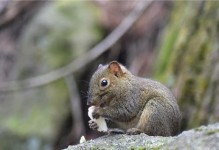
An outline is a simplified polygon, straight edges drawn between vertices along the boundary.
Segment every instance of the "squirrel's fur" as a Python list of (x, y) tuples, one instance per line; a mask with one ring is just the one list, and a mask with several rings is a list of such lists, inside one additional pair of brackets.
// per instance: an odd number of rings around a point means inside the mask
[(88, 104), (96, 106), (96, 108), (93, 113), (93, 117), (97, 118), (101, 116), (107, 119), (111, 122), (111, 127), (109, 123), (109, 127), (115, 128), (119, 130), (128, 134), (138, 134), (143, 132), (149, 135), (164, 136), (170, 136), (175, 135), (179, 132), (181, 117), (180, 111), (177, 102), (175, 98), (168, 88), (167, 88), (159, 82), (148, 79), (137, 77), (131, 73), (122, 65), (115, 61), (113, 61), (104, 66), (100, 65), (97, 70), (93, 75), (90, 81), (89, 89), (88, 94)]

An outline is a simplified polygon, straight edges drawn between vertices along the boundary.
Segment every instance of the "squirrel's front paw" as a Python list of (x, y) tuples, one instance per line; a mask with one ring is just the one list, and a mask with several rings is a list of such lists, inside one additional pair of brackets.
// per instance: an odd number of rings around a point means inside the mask
[(89, 127), (93, 130), (97, 130), (99, 127), (96, 122), (95, 122), (92, 120), (91, 120), (87, 123), (89, 123)]

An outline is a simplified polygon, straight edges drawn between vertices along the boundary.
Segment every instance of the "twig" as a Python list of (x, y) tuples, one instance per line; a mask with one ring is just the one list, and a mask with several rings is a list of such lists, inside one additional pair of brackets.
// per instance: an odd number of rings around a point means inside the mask
[(7, 92), (36, 87), (42, 86), (55, 81), (72, 73), (80, 69), (95, 59), (110, 48), (113, 45), (128, 31), (140, 17), (143, 13), (146, 8), (148, 7), (151, 2), (151, 0), (140, 0), (135, 7), (131, 12), (121, 23), (116, 29), (101, 42), (85, 54), (71, 62), (71, 63), (65, 66), (50, 72), (46, 74), (31, 78), (19, 81), (15, 81), (3, 82), (0, 86), (0, 91), (3, 92)]
[(82, 114), (83, 114), (81, 107), (82, 106), (81, 103), (80, 95), (78, 94), (78, 90), (77, 85), (75, 81), (75, 79), (73, 75), (70, 75), (65, 77), (65, 82), (67, 86), (70, 97), (71, 107), (71, 111), (73, 122), (74, 127), (72, 127), (72, 132), (71, 130), (70, 137), (73, 132), (74, 134), (74, 138), (78, 140), (81, 136), (81, 135), (85, 133), (85, 130), (83, 118)]

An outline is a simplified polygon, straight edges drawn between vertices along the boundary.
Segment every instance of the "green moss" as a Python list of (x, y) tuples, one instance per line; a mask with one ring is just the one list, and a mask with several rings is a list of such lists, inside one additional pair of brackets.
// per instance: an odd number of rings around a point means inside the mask
[(158, 150), (162, 149), (162, 144), (161, 146), (155, 147), (150, 150)]
[(147, 147), (143, 147), (139, 146), (141, 147), (135, 146), (137, 147), (132, 147), (129, 149), (134, 150), (159, 150), (163, 147), (162, 146), (154, 147), (149, 147), (151, 148)]
[(144, 147), (131, 147), (131, 150), (146, 150), (146, 148)]
[(207, 134), (210, 135), (214, 134), (219, 133), (219, 129), (217, 130), (211, 130), (207, 131)]

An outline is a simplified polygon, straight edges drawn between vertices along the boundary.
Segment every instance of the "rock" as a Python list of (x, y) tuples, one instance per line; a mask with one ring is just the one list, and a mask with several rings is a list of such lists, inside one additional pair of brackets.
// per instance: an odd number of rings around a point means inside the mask
[(198, 128), (183, 132), (177, 136), (171, 137), (149, 136), (145, 134), (135, 135), (124, 135), (126, 134), (109, 135), (103, 136), (93, 140), (88, 141), (84, 143), (72, 146), (70, 146), (65, 150), (76, 150), (81, 149), (79, 150), (94, 149), (117, 149), (121, 150), (132, 149), (219, 149), (219, 123), (218, 123), (206, 126), (202, 126)]

